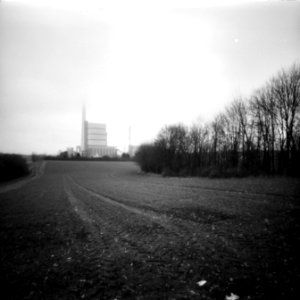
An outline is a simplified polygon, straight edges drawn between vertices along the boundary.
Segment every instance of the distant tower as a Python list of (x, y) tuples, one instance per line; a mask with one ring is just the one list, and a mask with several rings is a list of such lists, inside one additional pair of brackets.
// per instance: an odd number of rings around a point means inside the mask
[(82, 109), (82, 126), (81, 143), (81, 150), (83, 153), (87, 150), (86, 147), (86, 117), (85, 104)]

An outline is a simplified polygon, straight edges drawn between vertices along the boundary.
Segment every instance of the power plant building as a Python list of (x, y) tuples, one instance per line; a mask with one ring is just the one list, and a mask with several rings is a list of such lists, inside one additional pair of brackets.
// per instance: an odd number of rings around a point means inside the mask
[(81, 152), (83, 157), (105, 157), (103, 156), (113, 157), (117, 156), (117, 149), (114, 147), (107, 146), (107, 133), (105, 124), (98, 123), (94, 123), (86, 121), (85, 110), (84, 106), (82, 114), (82, 133), (81, 148)]

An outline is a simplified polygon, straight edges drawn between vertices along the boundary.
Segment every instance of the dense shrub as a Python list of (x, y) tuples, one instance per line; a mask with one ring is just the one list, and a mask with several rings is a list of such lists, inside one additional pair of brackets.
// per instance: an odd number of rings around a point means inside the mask
[(142, 171), (147, 172), (161, 173), (163, 169), (161, 158), (161, 154), (158, 147), (156, 145), (148, 144), (144, 144), (139, 147), (139, 149), (136, 154), (135, 157), (136, 162), (140, 165)]
[(21, 155), (13, 154), (0, 154), (0, 182), (8, 181), (17, 178), (24, 176), (29, 174), (29, 169), (26, 160)]

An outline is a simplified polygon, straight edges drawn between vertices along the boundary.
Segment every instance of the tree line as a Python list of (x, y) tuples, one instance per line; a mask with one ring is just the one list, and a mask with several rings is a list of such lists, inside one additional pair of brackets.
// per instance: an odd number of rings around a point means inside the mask
[(283, 69), (274, 76), (262, 87), (257, 90), (248, 98), (237, 97), (220, 113), (209, 124), (199, 125), (194, 125), (190, 127), (180, 124), (167, 126), (161, 130), (153, 143), (140, 145), (135, 158), (143, 171), (159, 173), (166, 175), (228, 176), (237, 176), (267, 174), (277, 174), (299, 176), (300, 172), (300, 65), (295, 63), (289, 69)]

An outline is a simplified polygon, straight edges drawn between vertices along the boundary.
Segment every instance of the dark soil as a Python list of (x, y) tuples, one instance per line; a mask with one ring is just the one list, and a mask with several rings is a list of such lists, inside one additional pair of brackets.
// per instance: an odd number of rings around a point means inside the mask
[[(38, 176), (22, 185), (0, 190), (0, 274), (1, 295), (6, 295), (4, 299), (224, 299), (233, 292), (241, 299), (298, 299), (299, 290), (300, 214), (298, 183), (296, 179), (272, 178), (232, 179), (216, 180), (167, 178), (139, 174), (135, 165), (131, 163), (95, 162), (47, 162), (44, 174), (37, 172)], [(196, 284), (201, 280), (207, 280), (203, 287)]]

